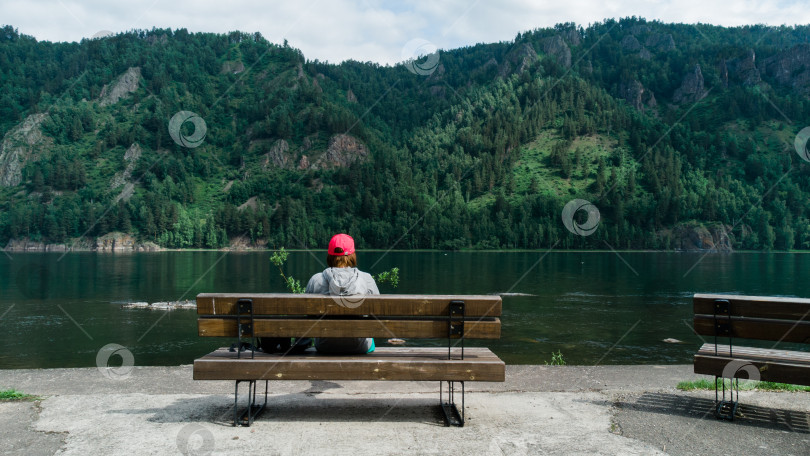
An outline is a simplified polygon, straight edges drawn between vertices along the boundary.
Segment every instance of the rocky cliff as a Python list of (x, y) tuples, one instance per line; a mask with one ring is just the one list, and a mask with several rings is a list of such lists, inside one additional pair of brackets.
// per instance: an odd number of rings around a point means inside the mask
[(673, 230), (673, 239), (675, 243), (676, 249), (688, 251), (703, 251), (732, 252), (731, 240), (728, 234), (732, 227), (719, 224), (715, 225), (708, 228), (701, 225), (696, 225), (692, 223), (677, 225)]
[(665, 52), (670, 51), (675, 49), (675, 43), (673, 38), (671, 34), (661, 34), (653, 33), (648, 35), (645, 41), (645, 46), (658, 52)]
[(47, 115), (46, 113), (31, 114), (19, 124), (7, 132), (0, 146), (0, 186), (9, 187), (20, 185), (22, 176), (22, 170), (26, 163), (36, 155), (52, 145), (52, 139), (43, 135), (40, 127)]
[(805, 95), (810, 94), (810, 44), (800, 44), (766, 59), (762, 63), (762, 68), (765, 74), (773, 78), (779, 83), (791, 87), (795, 90)]
[(566, 68), (571, 68), (571, 50), (562, 38), (561, 36), (557, 35), (556, 36), (550, 37), (543, 40), (543, 52), (550, 55), (554, 56), (561, 65)]
[(346, 134), (339, 134), (331, 137), (325, 154), (320, 164), (323, 168), (338, 167), (347, 167), (356, 161), (365, 159), (368, 154), (368, 150), (364, 144), (352, 135)]
[(263, 163), (263, 168), (267, 169), (271, 164), (276, 167), (281, 168), (286, 167), (289, 160), (290, 160), (289, 153), (290, 146), (286, 140), (280, 139), (274, 143), (267, 154), (265, 154), (265, 159)]
[(244, 64), (240, 61), (227, 61), (223, 63), (221, 72), (229, 74), (239, 74), (245, 70)]
[(695, 67), (688, 73), (684, 77), (681, 86), (673, 93), (673, 102), (677, 104), (686, 103), (693, 103), (705, 97), (707, 93), (704, 86), (704, 80), (700, 66), (701, 65), (695, 65)]
[(749, 49), (740, 57), (725, 62), (727, 68), (728, 74), (732, 81), (738, 82), (745, 86), (753, 86), (761, 82), (760, 72), (756, 65), (756, 56), (754, 50)]
[(138, 88), (141, 76), (141, 69), (138, 67), (131, 67), (126, 72), (119, 76), (115, 82), (104, 86), (99, 96), (99, 101), (101, 106), (105, 106), (117, 103), (121, 99), (127, 96)]
[(648, 90), (637, 80), (631, 80), (633, 81), (622, 83), (619, 88), (621, 98), (623, 98), (632, 106), (637, 110), (643, 111), (657, 107), (657, 102), (652, 91)]
[(120, 194), (118, 199), (122, 199), (127, 202), (134, 192), (134, 184), (131, 180), (132, 174), (139, 159), (140, 159), (142, 152), (141, 148), (137, 143), (133, 143), (126, 151), (123, 158), (126, 165), (124, 170), (115, 174), (111, 180), (110, 187), (111, 190), (115, 190), (119, 187), (124, 186), (124, 188)]
[[(513, 72), (521, 73), (530, 67), (537, 59), (537, 53), (530, 43), (523, 43), (512, 48), (507, 55), (498, 72), (500, 76), (505, 77)], [(487, 66), (497, 63), (492, 59), (484, 65)]]
[(97, 238), (80, 238), (74, 239), (70, 242), (58, 244), (48, 244), (24, 238), (18, 239), (11, 239), (5, 247), (4, 250), (15, 252), (56, 252), (79, 251), (116, 252), (130, 252), (159, 251), (163, 249), (152, 242), (137, 242), (133, 236), (125, 233), (113, 232)]

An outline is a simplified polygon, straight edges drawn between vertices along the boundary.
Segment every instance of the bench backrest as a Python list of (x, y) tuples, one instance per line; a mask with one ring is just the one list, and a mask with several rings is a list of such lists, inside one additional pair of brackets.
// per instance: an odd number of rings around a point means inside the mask
[(500, 296), (480, 295), (388, 295), (336, 296), (312, 294), (224, 294), (205, 293), (197, 295), (198, 330), (200, 336), (232, 337), (353, 337), (404, 338), (445, 338), (496, 339), (500, 337), (502, 301)]
[(705, 336), (712, 336), (800, 343), (810, 343), (810, 299), (794, 298), (726, 295), (704, 294), (695, 294), (693, 299), (694, 311), (694, 328), (696, 333)]

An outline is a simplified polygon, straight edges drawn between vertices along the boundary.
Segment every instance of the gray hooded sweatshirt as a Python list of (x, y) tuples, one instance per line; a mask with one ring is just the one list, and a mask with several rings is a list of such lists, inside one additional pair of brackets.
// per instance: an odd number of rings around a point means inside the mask
[[(349, 307), (357, 306), (362, 300), (351, 296), (356, 295), (380, 294), (373, 277), (368, 273), (360, 271), (356, 268), (328, 268), (321, 273), (313, 275), (307, 284), (306, 293), (325, 294), (340, 296), (346, 296), (346, 299), (336, 298), (339, 302)], [(367, 353), (372, 346), (373, 338), (316, 338), (315, 343), (316, 348), (319, 352), (337, 354), (356, 354)]]

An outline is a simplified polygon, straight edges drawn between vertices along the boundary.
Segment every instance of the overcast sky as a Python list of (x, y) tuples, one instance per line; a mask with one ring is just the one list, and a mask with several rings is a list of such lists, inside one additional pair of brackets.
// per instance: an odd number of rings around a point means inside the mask
[(0, 24), (8, 24), (40, 40), (59, 41), (77, 41), (104, 31), (120, 32), (133, 29), (168, 28), (186, 28), (191, 31), (222, 32), (232, 31), (259, 32), (270, 41), (280, 43), (286, 38), (292, 46), (302, 50), (306, 58), (337, 63), (347, 59), (393, 64), (404, 59), (403, 51), (412, 40), (426, 40), (443, 50), (478, 43), (512, 40), (518, 32), (565, 22), (575, 22), (583, 26), (607, 18), (619, 18), (633, 15), (666, 22), (707, 23), (730, 26), (761, 23), (772, 25), (810, 24), (810, 7), (807, 0), (570, 0), (477, 0), (379, 1), (375, 0), (253, 1), (227, 0), (133, 0), (123, 1), (95, 0), (36, 0), (14, 1), (3, 0), (0, 4)]

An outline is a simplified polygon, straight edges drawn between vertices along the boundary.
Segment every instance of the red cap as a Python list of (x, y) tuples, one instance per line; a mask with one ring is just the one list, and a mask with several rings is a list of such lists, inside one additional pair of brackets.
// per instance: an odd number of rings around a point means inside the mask
[(355, 247), (353, 238), (346, 234), (336, 234), (330, 240), (328, 248), (328, 255), (341, 256), (350, 255), (355, 252)]

